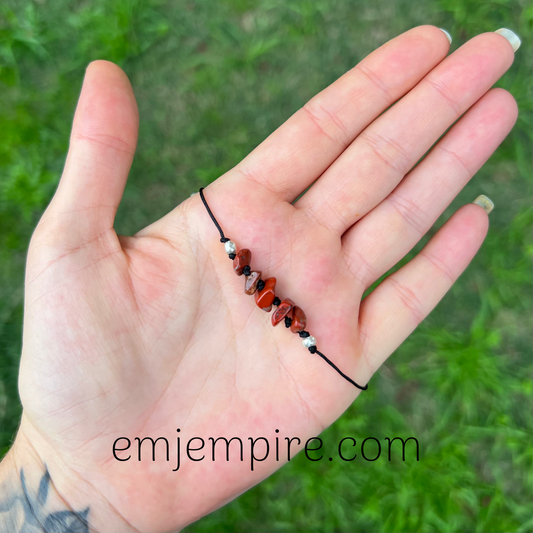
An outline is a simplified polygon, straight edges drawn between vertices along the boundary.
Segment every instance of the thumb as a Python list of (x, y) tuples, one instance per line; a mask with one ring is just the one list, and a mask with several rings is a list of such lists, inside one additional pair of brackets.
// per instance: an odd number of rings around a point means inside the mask
[(125, 73), (115, 64), (105, 61), (94, 61), (87, 69), (73, 124), (68, 155), (59, 186), (44, 218), (51, 219), (53, 228), (60, 228), (61, 238), (72, 244), (89, 241), (113, 227), (115, 215), (123, 193), (135, 151), (138, 132), (138, 110), (131, 85)]

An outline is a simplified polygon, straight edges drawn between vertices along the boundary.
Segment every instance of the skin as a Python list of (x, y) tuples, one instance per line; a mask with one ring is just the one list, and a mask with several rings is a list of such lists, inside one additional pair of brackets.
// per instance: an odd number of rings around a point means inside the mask
[[(273, 329), (269, 318), (243, 290), (245, 279), (236, 277), (217, 232), (197, 194), (133, 237), (118, 236), (112, 227), (136, 147), (139, 115), (128, 77), (113, 63), (99, 61), (89, 64), (74, 120), (69, 153), (57, 192), (34, 232), (28, 254), (23, 347), (19, 384), (24, 413), (15, 443), (0, 467), (0, 477), (14, 493), (21, 488), (17, 472), (24, 468), (26, 485), (36, 488), (47, 467), (51, 480), (48, 498), (51, 507), (84, 511), (89, 505), (89, 524), (94, 531), (170, 531), (179, 529), (235, 498), (284, 464), (270, 457), (251, 470), (249, 459), (212, 462), (206, 449), (204, 462), (184, 461), (175, 473), (175, 461), (118, 461), (113, 458), (112, 447), (116, 437), (165, 437), (172, 443), (196, 436), (257, 437), (298, 436), (303, 443), (336, 420), (361, 393), (301, 345), (301, 339), (280, 325)], [(226, 236), (252, 251), (252, 268), (277, 278), (276, 295), (293, 299), (308, 314), (307, 330), (316, 337), (319, 349), (362, 386), (443, 297), (479, 249), (488, 229), (488, 215), (474, 203), (460, 208), (412, 261), (390, 276), (363, 301), (364, 290), (407, 254), (510, 131), (518, 114), (513, 96), (501, 89), (489, 89), (513, 63), (511, 44), (495, 32), (478, 35), (447, 57), (449, 45), (444, 33), (432, 26), (419, 26), (389, 41), (304, 106), (245, 159), (205, 189), (205, 195)], [(419, 165), (413, 167), (455, 120), (459, 119)], [(134, 447), (118, 457), (136, 454)]]

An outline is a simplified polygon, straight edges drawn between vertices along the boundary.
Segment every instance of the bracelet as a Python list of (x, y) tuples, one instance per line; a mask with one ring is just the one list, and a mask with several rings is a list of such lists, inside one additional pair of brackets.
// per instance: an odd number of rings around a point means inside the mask
[(220, 242), (224, 244), (226, 253), (233, 262), (234, 271), (238, 276), (245, 275), (245, 293), (249, 295), (254, 294), (256, 304), (266, 312), (270, 312), (273, 305), (277, 307), (270, 319), (274, 327), (282, 321), (291, 332), (296, 333), (303, 339), (302, 344), (313, 354), (317, 354), (350, 383), (360, 390), (367, 390), (368, 384), (362, 387), (340, 370), (333, 362), (317, 349), (315, 337), (311, 336), (305, 329), (307, 321), (304, 311), (289, 298), (281, 300), (275, 294), (276, 277), (270, 277), (263, 282), (260, 271), (252, 271), (250, 267), (252, 253), (249, 249), (242, 249), (238, 251), (234, 242), (227, 238), (212, 212), (205, 198), (202, 186), (199, 190), (202, 201), (209, 215), (220, 234)]

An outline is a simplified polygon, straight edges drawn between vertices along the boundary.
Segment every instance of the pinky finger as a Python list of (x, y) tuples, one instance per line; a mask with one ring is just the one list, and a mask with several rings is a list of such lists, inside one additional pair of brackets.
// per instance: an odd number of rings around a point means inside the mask
[(398, 347), (441, 300), (470, 262), (480, 247), (486, 235), (488, 227), (488, 219), (487, 212), (477, 204), (468, 204), (457, 211), (435, 235), (416, 257), (396, 272), (388, 277), (362, 302), (359, 321), (364, 353), (371, 368), (375, 371)]

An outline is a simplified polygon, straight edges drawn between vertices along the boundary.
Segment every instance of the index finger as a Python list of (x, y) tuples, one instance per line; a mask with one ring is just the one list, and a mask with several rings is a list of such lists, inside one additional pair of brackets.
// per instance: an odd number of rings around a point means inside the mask
[(318, 178), (358, 135), (362, 130), (386, 109), (405, 94), (447, 55), (449, 48), (449, 38), (445, 32), (437, 27), (427, 25), (414, 28), (389, 41), (369, 55), (335, 82), (313, 98), (291, 117), (248, 156), (222, 179), (250, 180), (264, 186), (286, 201), (291, 202)]

